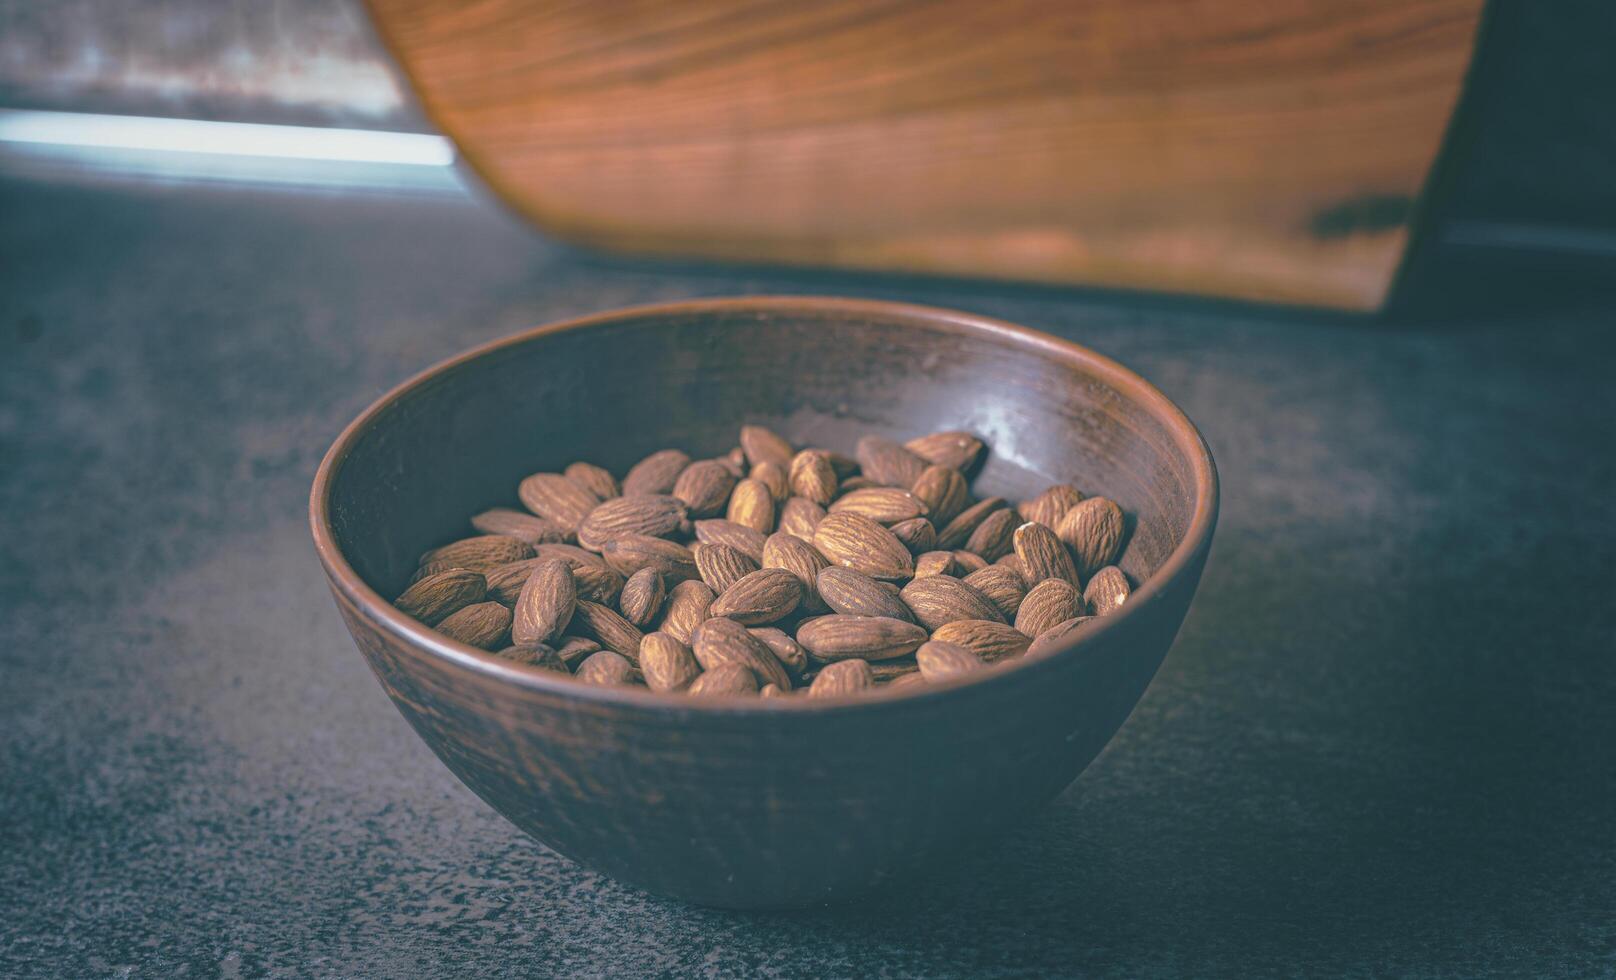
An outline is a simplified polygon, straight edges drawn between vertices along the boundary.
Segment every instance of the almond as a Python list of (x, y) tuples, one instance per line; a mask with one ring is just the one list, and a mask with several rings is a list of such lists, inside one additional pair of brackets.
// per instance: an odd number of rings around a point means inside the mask
[(903, 445), (907, 450), (930, 463), (949, 467), (963, 473), (969, 472), (981, 459), (985, 450), (984, 442), (973, 435), (964, 431), (952, 430), (933, 433), (910, 440)]
[(952, 552), (944, 551), (929, 551), (918, 556), (915, 560), (914, 578), (918, 578), (933, 575), (952, 575), (957, 569)]
[(697, 540), (703, 543), (725, 545), (741, 552), (756, 561), (761, 561), (765, 538), (764, 534), (752, 528), (720, 518), (694, 522), (694, 530)]
[(766, 644), (749, 633), (743, 625), (731, 619), (714, 617), (704, 621), (694, 632), (692, 646), (694, 655), (705, 671), (711, 671), (726, 663), (745, 667), (755, 673), (759, 684), (773, 683), (785, 690), (793, 685), (785, 669)]
[(990, 566), (966, 575), (963, 580), (988, 598), (1008, 622), (1013, 621), (1017, 614), (1026, 592), (1025, 586), (1020, 575), (1004, 566)]
[(902, 579), (910, 577), (913, 571), (913, 560), (908, 550), (892, 532), (866, 517), (850, 513), (826, 514), (814, 531), (813, 545), (831, 564), (840, 565), (879, 579)]
[(743, 576), (721, 593), (710, 606), (710, 615), (714, 617), (726, 617), (747, 625), (761, 625), (781, 619), (796, 609), (802, 598), (802, 586), (794, 573), (784, 569), (771, 568), (757, 570)]
[(428, 626), (434, 626), (450, 615), (471, 604), (483, 601), (488, 590), (484, 574), (469, 569), (454, 568), (426, 576), (413, 584), (393, 603), (397, 609)]
[(573, 670), (585, 659), (590, 655), (603, 649), (599, 643), (589, 638), (577, 636), (563, 636), (561, 645), (555, 648), (557, 655), (569, 669)]
[(800, 625), (796, 639), (814, 660), (823, 662), (853, 659), (877, 660), (898, 658), (914, 652), (928, 638), (925, 629), (911, 622), (895, 618), (854, 616), (837, 614), (815, 618)]
[(699, 576), (717, 595), (721, 595), (742, 577), (759, 569), (758, 563), (736, 549), (723, 545), (697, 543), (692, 551)]
[(898, 659), (878, 661), (870, 664), (873, 677), (878, 684), (888, 682), (900, 677), (910, 675), (918, 672), (918, 666), (913, 655)]
[(615, 611), (603, 605), (579, 599), (576, 604), (574, 613), (569, 628), (578, 634), (596, 640), (607, 650), (616, 652), (632, 661), (636, 661), (642, 633)]
[(652, 494), (671, 494), (680, 474), (691, 462), (691, 458), (684, 452), (671, 448), (654, 452), (631, 467), (622, 482), (622, 494), (627, 495)]
[(653, 537), (667, 537), (677, 533), (687, 519), (688, 511), (681, 498), (670, 495), (637, 494), (604, 501), (594, 508), (577, 529), (579, 544), (589, 550), (600, 551), (608, 540), (626, 534), (635, 534)]
[(937, 536), (935, 526), (927, 519), (922, 517), (899, 522), (890, 526), (890, 529), (912, 554), (919, 554), (932, 550), (936, 544)]
[(653, 568), (670, 582), (696, 577), (697, 571), (693, 556), (689, 548), (672, 541), (638, 534), (623, 534), (607, 540), (602, 549), (602, 555), (611, 568), (623, 576), (631, 575), (643, 568)]
[(857, 444), (856, 456), (863, 476), (882, 486), (898, 487), (905, 490), (911, 489), (927, 465), (926, 461), (895, 441), (871, 435), (862, 437)]
[(1000, 622), (985, 620), (958, 620), (939, 627), (932, 635), (933, 640), (954, 643), (970, 648), (982, 660), (987, 663), (1023, 654), (1032, 640), (1011, 626)]
[(666, 632), (651, 632), (642, 639), (639, 652), (639, 665), (647, 686), (652, 690), (662, 692), (684, 690), (702, 673), (702, 669), (688, 646)]
[(522, 646), (550, 643), (560, 635), (571, 620), (577, 599), (577, 590), (572, 570), (563, 560), (545, 559), (538, 562), (523, 586), (515, 606), (511, 629), (512, 643)]
[[(525, 585), (527, 576), (539, 560), (557, 559), (566, 562), (573, 572), (579, 598), (606, 604), (615, 602), (623, 584), (623, 576), (612, 569), (601, 555), (572, 546), (564, 545), (539, 545), (537, 557), (514, 585), (515, 592)], [(489, 573), (490, 593), (495, 593), (497, 581), (502, 601), (515, 602), (515, 593), (507, 601), (504, 596), (506, 576), (524, 563), (514, 563)]]
[(815, 530), (826, 513), (822, 506), (803, 497), (793, 496), (782, 506), (778, 524), (778, 530), (812, 543)]
[(699, 697), (718, 696), (748, 696), (756, 694), (759, 690), (757, 677), (753, 671), (737, 664), (725, 664), (715, 669), (706, 671), (699, 675), (687, 690), (690, 695)]
[(535, 553), (534, 546), (516, 538), (497, 534), (487, 534), (459, 540), (426, 552), (421, 556), (420, 565), (464, 568), (480, 572), (511, 562), (533, 557)]
[(638, 628), (644, 629), (653, 622), (661, 608), (665, 595), (665, 588), (661, 575), (652, 568), (643, 568), (629, 577), (622, 589), (618, 604), (619, 610), (628, 622)]
[(791, 461), (788, 477), (792, 493), (821, 506), (828, 506), (836, 497), (838, 490), (838, 478), (827, 454), (822, 451), (809, 449), (798, 453)]
[(1058, 527), (1061, 519), (1070, 509), (1084, 499), (1084, 495), (1069, 484), (1057, 484), (1049, 487), (1037, 496), (1020, 504), (1018, 510), (1024, 521), (1040, 523), (1050, 528)]
[(786, 471), (781, 465), (770, 462), (754, 465), (749, 474), (749, 478), (761, 483), (767, 488), (776, 507), (783, 503), (790, 495), (789, 483)]
[(789, 442), (768, 428), (757, 425), (746, 425), (741, 428), (739, 436), (741, 447), (750, 466), (755, 466), (761, 463), (773, 463), (783, 468), (789, 466), (794, 452)]
[(1006, 502), (1002, 497), (989, 497), (965, 509), (958, 514), (939, 532), (938, 547), (945, 550), (955, 550), (965, 546), (971, 535), (987, 516), (1005, 506)]
[(1036, 637), (1061, 622), (1084, 614), (1086, 610), (1082, 596), (1067, 581), (1052, 578), (1044, 580), (1030, 590), (1022, 601), (1015, 620), (1015, 625), (1018, 630), (1031, 637)]
[(1035, 586), (1048, 579), (1060, 579), (1075, 589), (1081, 588), (1081, 582), (1066, 546), (1049, 527), (1037, 522), (1027, 522), (1016, 528), (1013, 534), (1014, 553), (1020, 563), (1018, 571), (1029, 586)]
[(984, 568), (989, 567), (989, 563), (979, 555), (966, 550), (957, 550), (952, 552), (956, 565), (964, 575), (968, 575)]
[(990, 564), (1013, 550), (1014, 532), (1020, 521), (1019, 515), (1012, 509), (1001, 509), (989, 515), (979, 524), (965, 544), (964, 549), (980, 556)]
[(845, 493), (829, 506), (829, 513), (856, 513), (882, 524), (891, 524), (926, 515), (929, 511), (925, 504), (907, 490), (882, 486), (855, 490)]
[(812, 447), (813, 451), (823, 454), (830, 463), (839, 482), (857, 474), (859, 470), (859, 465), (858, 461), (850, 457), (832, 450), (821, 447)]
[(1065, 648), (1076, 640), (1076, 635), (1086, 626), (1094, 621), (1097, 617), (1087, 616), (1079, 616), (1065, 621), (1047, 629), (1032, 642), (1025, 653), (1030, 657), (1046, 656)]
[(914, 686), (922, 686), (928, 683), (926, 679), (918, 670), (897, 676), (884, 685), (886, 691), (902, 690)]
[(621, 491), (617, 482), (610, 472), (599, 466), (585, 462), (575, 462), (564, 468), (563, 475), (601, 500), (611, 499), (620, 495)]
[(747, 460), (743, 447), (735, 446), (725, 456), (720, 459), (730, 470), (737, 480), (745, 476), (747, 471)]
[(960, 620), (987, 620), (1003, 622), (1003, 616), (989, 598), (962, 580), (946, 576), (929, 576), (911, 581), (900, 593), (902, 600), (912, 611), (916, 620), (928, 629), (934, 631), (944, 624)]
[(530, 646), (510, 646), (496, 652), (496, 656), (526, 666), (571, 676), (571, 671), (552, 647), (541, 644)]
[(967, 505), (969, 498), (967, 483), (958, 471), (944, 466), (932, 465), (926, 468), (917, 479), (912, 489), (913, 494), (927, 506), (931, 520), (939, 527), (946, 527)]
[(512, 620), (512, 612), (499, 602), (488, 601), (467, 605), (451, 614), (438, 623), (436, 628), (439, 633), (470, 646), (492, 651), (506, 645)]
[(820, 570), (828, 566), (828, 562), (810, 543), (783, 532), (776, 532), (764, 542), (761, 567), (785, 569), (796, 576), (803, 589), (803, 597), (799, 608), (810, 613), (824, 612), (828, 608), (818, 592), (817, 579)]
[(1019, 555), (1012, 552), (1001, 557), (991, 564), (1014, 571), (1025, 587), (1028, 583), (1028, 575), (1025, 564)]
[(816, 675), (807, 693), (810, 698), (829, 698), (852, 696), (873, 688), (875, 683), (869, 663), (861, 659), (849, 659), (829, 664)]
[(1091, 614), (1095, 616), (1104, 616), (1116, 611), (1126, 601), (1130, 594), (1130, 588), (1126, 575), (1115, 565), (1108, 565), (1095, 572), (1084, 591), (1083, 598)]
[(759, 696), (763, 698), (784, 697), (786, 693), (776, 685), (772, 684), (766, 684), (759, 689)]
[(578, 667), (574, 675), (577, 680), (591, 684), (613, 686), (636, 686), (643, 683), (643, 677), (628, 659), (610, 650), (601, 650), (590, 655)]
[(766, 485), (760, 481), (748, 478), (737, 483), (730, 497), (726, 516), (729, 521), (748, 527), (765, 535), (773, 531), (775, 520), (775, 506), (773, 497)]
[(827, 567), (818, 572), (816, 582), (820, 596), (828, 607), (839, 614), (868, 617), (886, 617), (913, 622), (915, 617), (900, 599), (897, 591), (888, 583), (881, 583), (859, 572), (844, 567)]
[(916, 657), (919, 673), (929, 682), (942, 682), (978, 670), (984, 666), (981, 659), (971, 648), (955, 643), (933, 640), (924, 644), (917, 650)]
[(1070, 549), (1079, 574), (1090, 577), (1101, 568), (1114, 563), (1120, 551), (1124, 532), (1124, 516), (1116, 504), (1105, 497), (1090, 497), (1072, 507), (1062, 519), (1056, 533)]
[(737, 479), (724, 463), (714, 460), (701, 460), (692, 463), (680, 473), (673, 488), (673, 496), (684, 502), (691, 517), (710, 518), (723, 513)]
[(565, 542), (571, 534), (567, 529), (544, 518), (510, 508), (498, 507), (477, 514), (471, 520), (472, 527), (489, 535), (500, 535), (517, 539), (530, 545)]
[(518, 495), (523, 505), (532, 512), (555, 523), (569, 532), (575, 532), (578, 526), (600, 501), (594, 494), (559, 473), (536, 473), (522, 480), (518, 488)]
[(808, 667), (807, 654), (800, 644), (781, 629), (770, 627), (755, 627), (747, 629), (749, 633), (769, 648), (779, 662), (794, 679), (801, 677)]
[(666, 603), (666, 611), (660, 628), (682, 643), (689, 645), (696, 627), (710, 616), (710, 604), (716, 597), (715, 592), (703, 582), (698, 580), (687, 580), (676, 585), (669, 594)]

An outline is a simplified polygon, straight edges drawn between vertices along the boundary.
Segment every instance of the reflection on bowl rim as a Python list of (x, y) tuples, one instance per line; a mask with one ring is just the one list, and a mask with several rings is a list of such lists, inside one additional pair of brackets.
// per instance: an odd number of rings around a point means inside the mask
[[(1081, 346), (1041, 332), (985, 316), (902, 302), (809, 296), (768, 296), (664, 302), (627, 307), (551, 323), (487, 342), (425, 369), (381, 395), (343, 429), (321, 461), (310, 493), (310, 522), (316, 549), (329, 579), (354, 608), (377, 626), (410, 645), (457, 666), (545, 693), (641, 709), (753, 714), (798, 710), (829, 711), (877, 710), (897, 700), (945, 696), (964, 687), (990, 683), (1008, 671), (1030, 670), (1072, 655), (1153, 600), (1169, 580), (1182, 573), (1197, 550), (1210, 539), (1217, 511), (1219, 488), (1215, 465), (1202, 435), (1178, 407), (1149, 382), (1117, 362)], [(1164, 422), (1175, 446), (1188, 458), (1194, 474), (1195, 508), (1180, 543), (1116, 613), (1098, 619), (1053, 653), (1035, 658), (1013, 657), (986, 671), (937, 684), (911, 685), (894, 691), (831, 699), (781, 698), (693, 698), (635, 687), (584, 684), (549, 671), (531, 669), (454, 640), (405, 615), (362, 580), (340, 551), (330, 519), (330, 499), (336, 475), (364, 432), (396, 402), (455, 369), (504, 348), (523, 344), (538, 337), (651, 316), (683, 316), (740, 311), (847, 315), (851, 319), (899, 320), (906, 327), (962, 332), (1008, 342), (1079, 366)]]

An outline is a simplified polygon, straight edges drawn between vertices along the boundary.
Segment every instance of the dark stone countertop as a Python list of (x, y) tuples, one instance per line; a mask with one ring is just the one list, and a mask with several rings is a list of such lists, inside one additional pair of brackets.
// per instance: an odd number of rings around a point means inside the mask
[[(48, 976), (367, 975), (1028, 976), (1051, 975), (1610, 975), (1616, 972), (1616, 512), (1616, 315), (1608, 294), (1381, 324), (1289, 312), (1052, 290), (615, 262), (563, 250), (468, 200), (11, 181), (0, 184), (0, 860), (0, 973)], [(1153, 686), (1108, 751), (1047, 811), (932, 873), (854, 907), (765, 916), (714, 912), (645, 897), (570, 864), (514, 830), (447, 774), (389, 704), (341, 629), (308, 540), (304, 506), (313, 468), (341, 425), (384, 389), (444, 355), (535, 323), (636, 302), (759, 291), (832, 292), (910, 299), (1001, 316), (1083, 342), (1138, 369), (1184, 406), (1211, 442), (1224, 480), (1222, 524), (1195, 608)]]

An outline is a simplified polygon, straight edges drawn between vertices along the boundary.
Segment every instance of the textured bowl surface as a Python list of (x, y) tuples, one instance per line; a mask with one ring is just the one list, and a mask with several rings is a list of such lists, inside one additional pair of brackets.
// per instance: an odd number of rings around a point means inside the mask
[[(933, 856), (962, 836), (990, 833), (1062, 791), (1124, 722), (1162, 661), (1188, 609), (1209, 549), (1217, 510), (1217, 481), (1208, 449), (1190, 422), (1160, 392), (1112, 361), (1054, 338), (973, 315), (880, 302), (787, 297), (690, 302), (633, 309), (547, 326), (476, 349), (413, 378), (378, 401), (340, 435), (317, 473), (310, 506), (315, 544), (350, 632), (395, 705), (450, 769), (511, 822), (564, 855), (649, 891), (721, 907), (782, 907), (845, 899)], [(743, 422), (764, 422), (795, 442), (848, 450), (861, 433), (907, 438), (939, 429), (973, 430), (991, 449), (972, 489), (1022, 500), (1058, 480), (1114, 498), (1129, 515), (1130, 537), (1121, 565), (1139, 585), (1126, 606), (1057, 654), (996, 670), (987, 679), (829, 703), (787, 698), (698, 703), (633, 689), (598, 688), (522, 668), (443, 637), (391, 609), (423, 550), (465, 534), (468, 515), (494, 504), (513, 504), (520, 478), (583, 458), (621, 472), (649, 451), (674, 445), (698, 456), (726, 452)]]

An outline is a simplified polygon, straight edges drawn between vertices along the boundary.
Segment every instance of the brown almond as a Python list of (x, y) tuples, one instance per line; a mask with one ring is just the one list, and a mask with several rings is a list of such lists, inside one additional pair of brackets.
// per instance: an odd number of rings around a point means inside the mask
[(744, 477), (747, 471), (747, 459), (743, 448), (735, 445), (725, 456), (720, 458), (735, 476), (737, 480)]
[(1090, 497), (1072, 507), (1062, 519), (1056, 530), (1059, 537), (1070, 549), (1079, 574), (1086, 577), (1091, 576), (1101, 568), (1114, 563), (1120, 552), (1124, 530), (1124, 516), (1116, 504), (1105, 497)]
[(572, 617), (577, 599), (577, 589), (571, 568), (561, 559), (546, 559), (538, 562), (525, 583), (515, 604), (511, 630), (512, 643), (521, 646), (551, 643), (564, 631)]
[(836, 498), (838, 491), (838, 478), (827, 454), (818, 450), (808, 449), (798, 453), (791, 461), (788, 477), (791, 493), (821, 506), (827, 506)]
[(779, 628), (769, 627), (754, 627), (747, 629), (749, 633), (769, 648), (776, 658), (793, 678), (800, 678), (809, 665), (806, 652), (796, 640)]
[(1065, 621), (1047, 629), (1030, 644), (1026, 652), (1027, 657), (1041, 657), (1054, 653), (1075, 641), (1077, 633), (1097, 618), (1092, 616), (1080, 616)]
[(744, 576), (759, 569), (757, 562), (734, 548), (724, 545), (697, 543), (692, 550), (699, 577), (720, 596)]
[(524, 507), (541, 517), (548, 519), (569, 532), (575, 532), (577, 528), (600, 501), (595, 495), (561, 474), (553, 473), (536, 473), (522, 480), (518, 488), (518, 495)]
[(641, 569), (628, 578), (621, 591), (618, 603), (619, 609), (626, 620), (637, 628), (644, 629), (654, 621), (662, 606), (665, 595), (665, 587), (662, 577), (655, 569), (647, 567)]
[(577, 529), (579, 544), (586, 549), (599, 551), (609, 539), (626, 534), (635, 534), (653, 537), (668, 537), (678, 532), (689, 516), (686, 505), (680, 498), (671, 495), (637, 494), (604, 501), (594, 508)]
[(470, 646), (492, 651), (507, 645), (513, 614), (502, 603), (487, 601), (465, 606), (441, 620), (435, 627), (439, 633)]
[(651, 632), (642, 639), (639, 652), (639, 665), (647, 686), (654, 691), (664, 692), (684, 690), (702, 673), (702, 669), (688, 646), (666, 632)]
[(847, 568), (832, 566), (818, 572), (816, 582), (820, 596), (828, 607), (839, 614), (868, 617), (887, 617), (913, 622), (915, 618), (890, 583), (881, 583), (857, 571)]
[(757, 694), (759, 690), (757, 677), (753, 671), (738, 664), (723, 664), (717, 668), (702, 672), (687, 689), (690, 696), (703, 697), (748, 696)]
[(966, 482), (959, 472), (947, 467), (932, 465), (926, 468), (917, 479), (911, 492), (928, 507), (930, 519), (939, 527), (944, 527), (967, 506), (969, 495)]
[(1013, 622), (1027, 591), (1021, 576), (1009, 568), (995, 565), (983, 568), (965, 575), (963, 580), (988, 598), (1003, 616), (1006, 622)]
[(952, 552), (956, 565), (964, 576), (985, 568), (991, 564), (979, 555), (966, 550), (957, 550)]
[(562, 471), (564, 476), (602, 500), (612, 499), (620, 495), (621, 491), (616, 479), (605, 469), (597, 465), (580, 461), (571, 464)]
[(857, 474), (859, 470), (859, 464), (857, 460), (835, 451), (821, 447), (811, 447), (813, 451), (822, 453), (830, 463), (839, 482)]
[(479, 513), (471, 519), (472, 527), (486, 534), (500, 535), (517, 539), (531, 545), (565, 542), (570, 535), (569, 530), (544, 518), (511, 508), (497, 507)]
[(1109, 565), (1099, 569), (1091, 578), (1083, 594), (1083, 598), (1088, 612), (1095, 616), (1105, 616), (1118, 610), (1129, 596), (1131, 590), (1126, 576), (1117, 566)]
[(495, 655), (512, 662), (537, 669), (554, 672), (570, 676), (571, 671), (554, 648), (541, 644), (529, 646), (510, 646), (497, 651)]
[(941, 682), (978, 670), (984, 666), (980, 657), (970, 648), (959, 644), (933, 640), (922, 645), (915, 654), (919, 672), (928, 682)]
[[(541, 560), (557, 559), (566, 562), (573, 572), (579, 598), (607, 604), (616, 602), (625, 578), (611, 568), (601, 555), (568, 545), (541, 545), (536, 549), (539, 553), (532, 565)], [(514, 563), (489, 572), (490, 593), (501, 592), (501, 601), (505, 601), (504, 594), (506, 577), (524, 563)], [(531, 571), (531, 566), (515, 584), (514, 588), (518, 593)], [(508, 601), (514, 603), (514, 593)]]
[(890, 525), (890, 529), (912, 554), (920, 554), (935, 549), (937, 537), (935, 526), (926, 518), (919, 517)]
[(873, 688), (876, 684), (869, 664), (862, 659), (847, 659), (826, 665), (815, 677), (806, 696), (812, 698), (829, 698), (853, 696)]
[(623, 534), (607, 540), (602, 549), (602, 555), (611, 568), (623, 576), (631, 575), (643, 568), (653, 568), (668, 581), (676, 581), (696, 577), (697, 571), (691, 550), (683, 545), (665, 539), (636, 534)]
[(828, 561), (809, 543), (784, 532), (777, 532), (767, 538), (764, 544), (761, 564), (763, 568), (778, 568), (788, 570), (797, 577), (803, 589), (803, 597), (799, 608), (810, 613), (822, 613), (828, 608), (819, 594), (817, 583), (819, 571), (828, 566)]
[(982, 593), (962, 580), (946, 576), (929, 576), (911, 581), (900, 593), (902, 601), (912, 610), (915, 619), (929, 630), (934, 630), (947, 623), (959, 620), (989, 620), (1002, 622), (1003, 618), (996, 606)]
[(557, 655), (567, 667), (572, 672), (580, 663), (590, 655), (601, 650), (601, 645), (593, 639), (579, 636), (564, 636), (560, 645), (555, 648)]
[(410, 586), (394, 603), (396, 608), (415, 619), (429, 626), (434, 626), (450, 615), (469, 605), (483, 601), (487, 591), (486, 579), (482, 573), (465, 568), (454, 568), (424, 577)]
[(737, 479), (724, 463), (717, 460), (700, 460), (692, 463), (680, 473), (673, 488), (672, 495), (684, 502), (692, 518), (710, 518), (723, 513)]
[(464, 568), (480, 572), (511, 562), (533, 557), (535, 553), (534, 547), (526, 542), (513, 537), (496, 534), (486, 534), (467, 538), (427, 551), (421, 556), (420, 565)]
[(579, 665), (574, 675), (577, 680), (590, 684), (610, 686), (637, 686), (643, 683), (643, 677), (628, 659), (610, 650), (601, 650), (590, 655)]
[(1037, 637), (1050, 628), (1066, 620), (1085, 614), (1086, 610), (1083, 598), (1067, 581), (1056, 578), (1041, 581), (1027, 593), (1020, 606), (1014, 624), (1018, 630), (1031, 637)]
[(748, 478), (761, 483), (767, 488), (776, 507), (782, 504), (790, 495), (790, 488), (786, 471), (781, 465), (771, 462), (755, 464), (750, 471)]
[(681, 450), (669, 448), (652, 453), (635, 464), (624, 477), (621, 486), (623, 495), (650, 494), (654, 495), (671, 494), (679, 476), (691, 462), (691, 458)]
[(574, 613), (569, 628), (575, 633), (596, 640), (607, 650), (616, 652), (632, 661), (637, 661), (639, 645), (642, 639), (641, 631), (607, 606), (579, 599), (576, 604)]
[(753, 529), (721, 518), (694, 521), (694, 532), (697, 540), (703, 543), (725, 545), (741, 552), (756, 561), (761, 561), (766, 535)]
[(897, 691), (917, 686), (924, 686), (928, 680), (917, 670), (903, 674), (893, 678), (884, 685), (885, 691)]
[(858, 490), (886, 486), (871, 478), (861, 474), (841, 479), (839, 486), (840, 492), (844, 494)]
[(812, 542), (815, 530), (826, 513), (824, 507), (801, 496), (793, 496), (782, 506), (778, 523), (779, 530), (805, 541)]
[(919, 578), (934, 575), (953, 575), (957, 569), (952, 552), (944, 551), (928, 551), (916, 557), (914, 577)]
[(781, 697), (787, 694), (775, 684), (765, 684), (759, 690), (759, 696), (763, 698), (768, 698)]
[(755, 466), (761, 463), (775, 463), (783, 468), (789, 466), (794, 451), (789, 442), (768, 428), (758, 425), (744, 425), (740, 431), (739, 440), (749, 466)]
[(878, 660), (902, 657), (914, 652), (928, 638), (925, 629), (915, 623), (895, 618), (854, 616), (837, 614), (814, 618), (799, 625), (796, 639), (814, 660), (825, 662), (850, 659)]
[(882, 524), (888, 525), (924, 516), (930, 511), (922, 501), (907, 490), (885, 486), (854, 490), (843, 495), (830, 505), (828, 513), (856, 513)]
[(712, 588), (700, 580), (687, 580), (676, 585), (669, 593), (666, 603), (666, 610), (660, 629), (686, 645), (690, 644), (695, 629), (710, 616), (710, 606), (716, 595)]
[(748, 527), (765, 535), (773, 531), (775, 520), (775, 506), (773, 497), (766, 485), (760, 481), (748, 478), (737, 483), (730, 497), (726, 516), (729, 521)]
[(970, 648), (987, 664), (1024, 653), (1031, 641), (1029, 637), (1005, 623), (987, 620), (958, 620), (939, 627), (932, 635), (933, 640), (954, 643)]
[(771, 568), (757, 570), (742, 576), (716, 598), (709, 609), (712, 617), (726, 617), (746, 625), (759, 625), (774, 622), (790, 614), (800, 604), (803, 589), (794, 573), (784, 569)]
[(905, 490), (910, 490), (927, 466), (927, 462), (897, 442), (878, 436), (868, 435), (859, 439), (855, 454), (863, 476), (882, 486), (898, 487)]
[(1022, 580), (1023, 585), (1027, 585), (1028, 577), (1026, 567), (1020, 556), (1012, 552), (1001, 557), (991, 564), (1011, 570)]
[(1014, 553), (1020, 560), (1018, 571), (1030, 587), (1052, 578), (1064, 581), (1075, 589), (1082, 588), (1077, 570), (1065, 545), (1053, 530), (1041, 523), (1027, 522), (1016, 528), (1013, 534)]
[(1057, 484), (1049, 487), (1035, 497), (1020, 504), (1018, 510), (1024, 521), (1040, 523), (1050, 528), (1058, 527), (1061, 519), (1074, 506), (1084, 500), (1084, 495), (1074, 487), (1068, 484)]
[(955, 516), (939, 533), (938, 548), (945, 550), (956, 550), (965, 546), (971, 535), (988, 516), (1006, 505), (1006, 501), (1000, 497), (989, 497), (965, 509)]
[(815, 530), (812, 544), (831, 564), (851, 568), (877, 579), (905, 579), (913, 574), (913, 560), (908, 550), (892, 532), (866, 517), (850, 513), (826, 514)]
[(977, 554), (990, 563), (1012, 551), (1015, 530), (1020, 520), (1019, 515), (1012, 509), (1001, 509), (987, 516), (972, 533), (964, 546), (964, 550)]
[(918, 666), (912, 654), (906, 657), (890, 660), (877, 661), (870, 664), (871, 670), (877, 684), (889, 682), (897, 678), (918, 672)]
[(696, 629), (691, 646), (697, 660), (706, 671), (711, 671), (724, 664), (735, 664), (755, 672), (759, 684), (772, 683), (784, 689), (791, 689), (792, 683), (784, 667), (765, 643), (750, 634), (743, 625), (731, 619), (715, 617), (705, 621)]
[(930, 463), (949, 467), (963, 473), (970, 472), (982, 457), (986, 448), (982, 440), (967, 432), (955, 430), (933, 433), (910, 440), (903, 445), (906, 449)]

